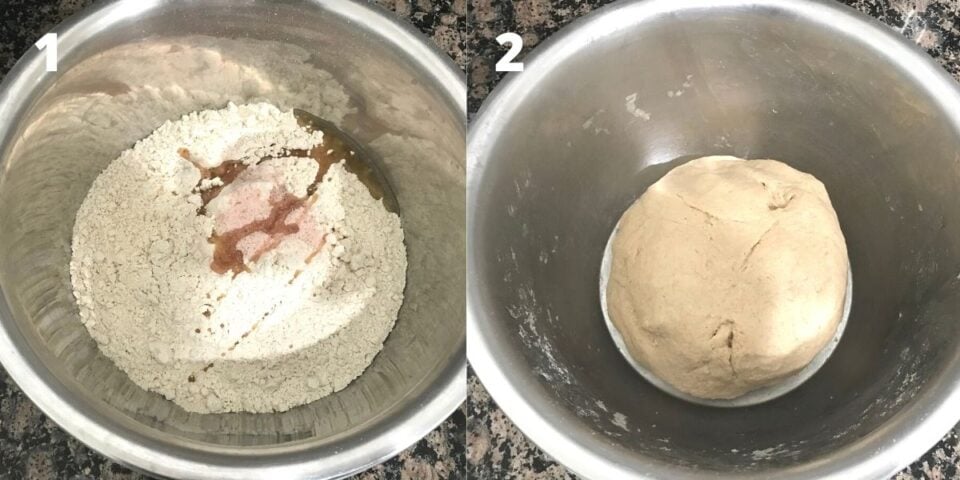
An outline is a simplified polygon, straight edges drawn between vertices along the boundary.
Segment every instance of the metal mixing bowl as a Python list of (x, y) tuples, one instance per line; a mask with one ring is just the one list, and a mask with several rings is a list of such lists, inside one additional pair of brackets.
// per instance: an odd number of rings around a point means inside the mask
[[(960, 120), (960, 95), (954, 81), (920, 50), (887, 27), (832, 2), (776, 0), (620, 1), (583, 18), (553, 37), (525, 59), (525, 71), (509, 76), (487, 100), (468, 135), (468, 356), (482, 382), (511, 419), (546, 452), (586, 478), (759, 478), (883, 478), (920, 456), (960, 419)], [(787, 395), (759, 405), (724, 410), (680, 401), (644, 381), (619, 354), (601, 318), (597, 281), (604, 244), (622, 212), (648, 186), (682, 161), (710, 154), (779, 159), (824, 181), (847, 240), (853, 275), (852, 308), (846, 330), (832, 357), (811, 379)]]
[[(420, 35), (374, 7), (343, 1), (227, 1), (182, 2), (134, 1), (101, 3), (59, 27), (59, 72), (45, 74), (43, 53), (32, 48), (8, 75), (0, 89), (0, 167), (0, 359), (12, 378), (47, 415), (85, 443), (120, 462), (163, 476), (202, 478), (323, 478), (343, 476), (384, 460), (419, 439), (446, 418), (465, 398), (464, 258), (465, 86), (461, 73)], [(163, 123), (193, 110), (264, 99), (285, 108), (303, 108), (337, 123), (379, 155), (399, 200), (409, 260), (405, 302), (384, 348), (364, 374), (344, 390), (307, 405), (275, 414), (192, 414), (136, 386), (99, 351), (78, 318), (67, 268), (74, 215), (95, 176), (121, 152)]]

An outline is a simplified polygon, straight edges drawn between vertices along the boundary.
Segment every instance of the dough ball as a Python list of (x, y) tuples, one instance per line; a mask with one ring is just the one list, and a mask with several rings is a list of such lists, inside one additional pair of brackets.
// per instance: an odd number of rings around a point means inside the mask
[(607, 303), (610, 319), (622, 335), (632, 357), (659, 378), (686, 394), (706, 399), (732, 399), (802, 370), (832, 338), (842, 318), (849, 267), (845, 241), (824, 185), (814, 177), (775, 160), (744, 160), (732, 157), (715, 156), (697, 159), (673, 169), (644, 193), (623, 215), (613, 242), (611, 271), (607, 291)]

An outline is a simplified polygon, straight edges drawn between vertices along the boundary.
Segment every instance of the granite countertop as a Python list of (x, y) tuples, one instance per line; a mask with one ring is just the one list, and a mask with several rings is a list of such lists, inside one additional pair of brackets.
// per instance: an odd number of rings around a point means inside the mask
[[(0, 368), (0, 479), (20, 480), (143, 479), (151, 477), (136, 473), (101, 456), (72, 437), (47, 418), (20, 390), (4, 371)], [(435, 479), (462, 478), (464, 459), (465, 406), (462, 406), (442, 424), (419, 442), (388, 461), (354, 477), (360, 480), (389, 479)], [(30, 48), (45, 33), (65, 18), (95, 1), (91, 0), (4, 0), (0, 5), (0, 78), (6, 74), (20, 56)], [(466, 13), (466, 0), (376, 0), (383, 6), (412, 23), (452, 57), (462, 69), (465, 65), (464, 21)]]
[[(470, 57), (468, 103), (469, 114), (473, 115), (504, 74), (494, 71), (494, 65), (506, 50), (495, 41), (496, 36), (505, 32), (519, 33), (525, 42), (523, 52), (516, 60), (521, 61), (524, 54), (569, 22), (613, 0), (516, 0), (512, 2), (495, 0), (472, 0), (468, 15), (467, 50)], [(481, 479), (571, 479), (576, 477), (547, 456), (523, 435), (497, 406), (471, 371), (468, 377), (467, 477)], [(960, 81), (960, 0), (845, 0), (843, 2), (888, 24), (924, 48)], [(960, 479), (960, 426), (957, 426), (933, 448), (910, 466), (895, 476), (896, 480), (919, 479), (941, 480)]]

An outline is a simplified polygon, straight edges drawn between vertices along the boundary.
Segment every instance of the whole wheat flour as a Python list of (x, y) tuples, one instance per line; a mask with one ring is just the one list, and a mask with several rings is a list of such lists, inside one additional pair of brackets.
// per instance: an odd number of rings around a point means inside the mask
[(102, 351), (143, 388), (156, 391), (192, 412), (283, 411), (343, 389), (371, 363), (394, 324), (403, 296), (407, 262), (399, 216), (389, 212), (341, 162), (326, 167), (312, 158), (294, 156), (290, 151), (323, 148), (323, 135), (300, 127), (292, 112), (261, 103), (190, 114), (175, 122), (168, 122), (116, 159), (97, 177), (78, 212), (72, 240), (71, 278), (82, 321)]

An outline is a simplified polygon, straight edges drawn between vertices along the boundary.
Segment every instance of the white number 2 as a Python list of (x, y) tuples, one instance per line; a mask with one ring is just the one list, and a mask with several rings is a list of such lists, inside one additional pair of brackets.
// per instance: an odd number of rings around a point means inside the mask
[(510, 48), (502, 58), (496, 63), (495, 68), (497, 72), (522, 72), (524, 67), (522, 62), (513, 62), (513, 59), (521, 52), (523, 44), (522, 37), (514, 32), (507, 32), (496, 37), (497, 42), (501, 45), (509, 42)]
[(57, 47), (57, 33), (49, 33), (45, 35), (35, 44), (37, 48), (46, 52), (46, 72), (53, 72), (57, 71), (57, 62), (58, 58)]

